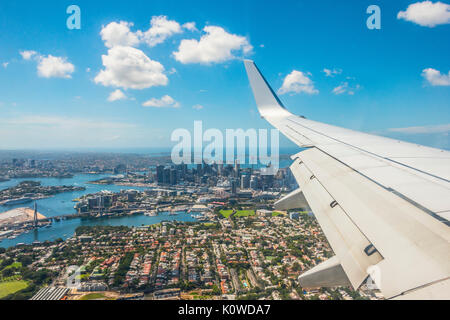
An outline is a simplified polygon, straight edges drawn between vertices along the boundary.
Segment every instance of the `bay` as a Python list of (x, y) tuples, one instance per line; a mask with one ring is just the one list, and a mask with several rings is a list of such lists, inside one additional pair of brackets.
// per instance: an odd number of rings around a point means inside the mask
[[(169, 221), (173, 220), (182, 221), (197, 221), (189, 214), (181, 212), (177, 215), (170, 215), (166, 212), (162, 212), (157, 216), (153, 217), (142, 215), (138, 215), (91, 219), (72, 219), (55, 222), (49, 227), (31, 231), (20, 235), (13, 239), (5, 239), (0, 242), (0, 247), (7, 248), (22, 243), (29, 244), (35, 241), (55, 240), (59, 238), (66, 239), (72, 236), (78, 226), (110, 225), (115, 226), (139, 226), (156, 224), (164, 220)], [(72, 185), (85, 187), (86, 190), (58, 194), (49, 198), (37, 200), (38, 211), (47, 217), (50, 217), (76, 213), (73, 200), (87, 194), (95, 193), (104, 190), (115, 192), (132, 189), (142, 191), (148, 189), (144, 187), (131, 187), (112, 185), (104, 185), (88, 184), (89, 181), (97, 180), (110, 175), (80, 174), (73, 177), (60, 179), (56, 178), (26, 178), (14, 179), (0, 183), (0, 190), (8, 188), (26, 180), (39, 181), (44, 186)], [(25, 207), (33, 208), (35, 202), (31, 202), (27, 204), (19, 204), (11, 206), (0, 206), (0, 213), (16, 208)]]

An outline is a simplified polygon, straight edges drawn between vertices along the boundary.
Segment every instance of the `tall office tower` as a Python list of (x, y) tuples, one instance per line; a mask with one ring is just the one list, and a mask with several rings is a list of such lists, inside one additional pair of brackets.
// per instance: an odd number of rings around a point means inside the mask
[(220, 163), (218, 166), (218, 175), (221, 176), (223, 175), (224, 171), (224, 167), (223, 163)]
[(183, 161), (180, 166), (181, 179), (182, 178), (184, 179), (186, 175), (187, 171), (187, 166)]
[(273, 187), (274, 177), (273, 175), (263, 175), (261, 176), (262, 178), (263, 190), (265, 190)]
[(157, 179), (156, 179), (158, 183), (158, 184), (162, 184), (164, 180), (164, 166), (162, 165), (158, 165), (156, 168), (156, 173)]
[(203, 174), (207, 174), (211, 173), (211, 169), (210, 165), (208, 165), (203, 159)]
[(203, 164), (197, 164), (197, 175), (200, 176), (203, 174), (202, 165)]
[(235, 170), (235, 177), (238, 178), (240, 177), (240, 166), (239, 161), (237, 158), (235, 161), (234, 172)]
[(237, 179), (235, 178), (230, 178), (231, 192), (234, 195), (236, 195), (237, 191)]
[(245, 174), (241, 176), (241, 181), (240, 181), (241, 183), (240, 188), (243, 189), (248, 189), (250, 186), (250, 175)]
[(177, 183), (177, 170), (173, 168), (171, 169), (170, 170), (170, 177), (169, 179), (170, 185), (176, 185)]
[(165, 167), (163, 173), (164, 171), (163, 178), (163, 184), (170, 184), (170, 176), (171, 168), (169, 167)]
[(250, 188), (254, 190), (258, 189), (258, 185), (259, 185), (258, 181), (258, 177), (254, 175), (252, 175), (250, 179)]

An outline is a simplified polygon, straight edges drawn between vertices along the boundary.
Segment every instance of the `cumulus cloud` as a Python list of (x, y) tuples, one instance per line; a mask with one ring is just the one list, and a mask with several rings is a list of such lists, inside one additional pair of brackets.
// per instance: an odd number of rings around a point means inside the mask
[(334, 77), (334, 76), (342, 73), (342, 70), (340, 69), (330, 69), (324, 68), (323, 71), (327, 77)]
[(71, 74), (75, 71), (74, 65), (67, 61), (67, 58), (49, 55), (47, 56), (39, 56), (38, 60), (38, 64), (37, 68), (39, 76), (45, 78), (50, 78), (54, 77), (59, 78), (71, 78)]
[(393, 132), (395, 132), (407, 134), (431, 134), (442, 133), (446, 133), (450, 132), (450, 124), (442, 124), (444, 125), (423, 126), (410, 127), (402, 128), (394, 128), (388, 129), (388, 131)]
[(145, 43), (151, 47), (153, 47), (164, 42), (168, 38), (176, 34), (182, 33), (183, 29), (191, 31), (198, 31), (195, 22), (188, 22), (182, 25), (174, 20), (170, 20), (165, 16), (152, 16), (150, 23), (150, 28), (146, 31), (138, 30), (134, 33), (131, 29), (135, 25), (131, 22), (122, 21), (118, 22), (112, 22), (102, 28), (100, 34), (104, 42), (106, 47), (111, 48), (115, 46), (127, 46), (136, 47), (143, 43)]
[(422, 77), (423, 77), (433, 86), (450, 86), (450, 71), (446, 74), (441, 74), (438, 70), (431, 68), (427, 68), (422, 71)]
[(177, 108), (181, 105), (171, 97), (167, 95), (166, 95), (161, 98), (162, 99), (153, 98), (143, 103), (142, 106), (147, 107), (166, 108)]
[(125, 94), (119, 89), (118, 89), (114, 91), (109, 95), (108, 100), (110, 102), (118, 101), (119, 100), (123, 100), (127, 98)]
[(224, 62), (235, 58), (233, 52), (240, 51), (245, 55), (249, 53), (253, 48), (245, 37), (226, 32), (223, 28), (216, 26), (207, 26), (202, 30), (206, 33), (199, 40), (191, 39), (186, 39), (182, 40), (177, 51), (173, 53), (176, 60), (184, 64), (193, 63), (207, 64)]
[(430, 1), (424, 1), (415, 3), (409, 5), (406, 11), (400, 11), (397, 16), (398, 19), (403, 19), (417, 24), (421, 26), (431, 27), (435, 27), (437, 25), (450, 23), (450, 5), (440, 2), (433, 3)]
[(198, 105), (194, 105), (193, 108), (193, 109), (197, 110), (201, 110), (205, 108), (201, 105), (197, 104)]
[[(167, 38), (175, 34), (182, 32), (182, 28), (178, 22), (173, 20), (168, 20), (166, 16), (153, 16), (150, 22), (151, 26), (146, 32), (138, 31), (137, 33), (140, 39), (146, 43), (151, 47), (164, 42)], [(195, 23), (194, 26), (195, 29)]]
[(139, 40), (138, 36), (134, 33), (129, 30), (133, 25), (133, 23), (122, 21), (118, 22), (120, 23), (114, 22), (110, 23), (104, 27), (102, 29), (100, 33), (102, 39), (105, 43), (105, 47), (111, 48), (115, 46), (134, 46), (139, 44)]
[(198, 29), (196, 27), (196, 23), (194, 22), (188, 22), (184, 24), (183, 23), (182, 27), (190, 31), (198, 31)]
[(33, 56), (37, 54), (37, 52), (32, 50), (24, 50), (19, 52), (23, 59), (26, 60), (30, 60)]
[(6, 69), (8, 67), (9, 63), (10, 62), (5, 62), (1, 64), (3, 65), (2, 66)]
[(24, 60), (30, 60), (32, 59), (37, 62), (37, 72), (39, 77), (48, 78), (71, 78), (71, 74), (75, 71), (75, 66), (68, 61), (66, 57), (59, 57), (51, 55), (42, 55), (35, 51), (31, 50), (19, 51)]
[(342, 82), (341, 84), (333, 89), (332, 92), (333, 93), (337, 95), (343, 94), (345, 93), (349, 95), (354, 95), (357, 89), (358, 90), (360, 87), (360, 85), (358, 84), (353, 87), (354, 86), (350, 86), (348, 82)]
[(108, 55), (102, 55), (102, 60), (104, 69), (100, 71), (94, 80), (97, 83), (106, 86), (121, 87), (125, 89), (143, 89), (155, 86), (163, 86), (168, 84), (168, 79), (164, 72), (164, 68), (162, 64), (156, 61), (151, 60), (145, 53), (138, 49), (130, 47), (118, 46), (108, 49)]
[(284, 78), (282, 87), (278, 91), (279, 94), (293, 93), (297, 93), (318, 94), (319, 92), (314, 86), (313, 81), (308, 77), (312, 74), (294, 70)]

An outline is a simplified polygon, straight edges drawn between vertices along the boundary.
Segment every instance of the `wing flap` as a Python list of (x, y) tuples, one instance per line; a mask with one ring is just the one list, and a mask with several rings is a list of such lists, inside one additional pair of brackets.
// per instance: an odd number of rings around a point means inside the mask
[(363, 251), (371, 245), (370, 241), (366, 238), (352, 221), (348, 217), (339, 204), (334, 205), (335, 200), (321, 184), (314, 174), (306, 166), (303, 162), (297, 159), (290, 168), (299, 184), (301, 189), (324, 232), (333, 250), (338, 257), (343, 269), (344, 269), (350, 282), (356, 290), (368, 276), (367, 269), (371, 266), (376, 264), (383, 259), (380, 254), (376, 252), (369, 256)]
[(300, 285), (304, 288), (329, 287), (346, 286), (350, 286), (351, 284), (343, 269), (337, 256), (335, 256), (316, 266), (312, 269), (302, 274), (299, 278)]

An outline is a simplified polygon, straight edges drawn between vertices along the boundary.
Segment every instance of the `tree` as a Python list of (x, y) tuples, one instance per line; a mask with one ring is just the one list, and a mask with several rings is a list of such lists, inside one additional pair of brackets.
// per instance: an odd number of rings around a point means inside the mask
[(220, 295), (221, 293), (221, 291), (217, 285), (213, 285), (212, 292), (213, 295)]
[(14, 275), (14, 271), (13, 268), (6, 268), (8, 269), (4, 269), (2, 272), (2, 276), (5, 277), (9, 277)]

